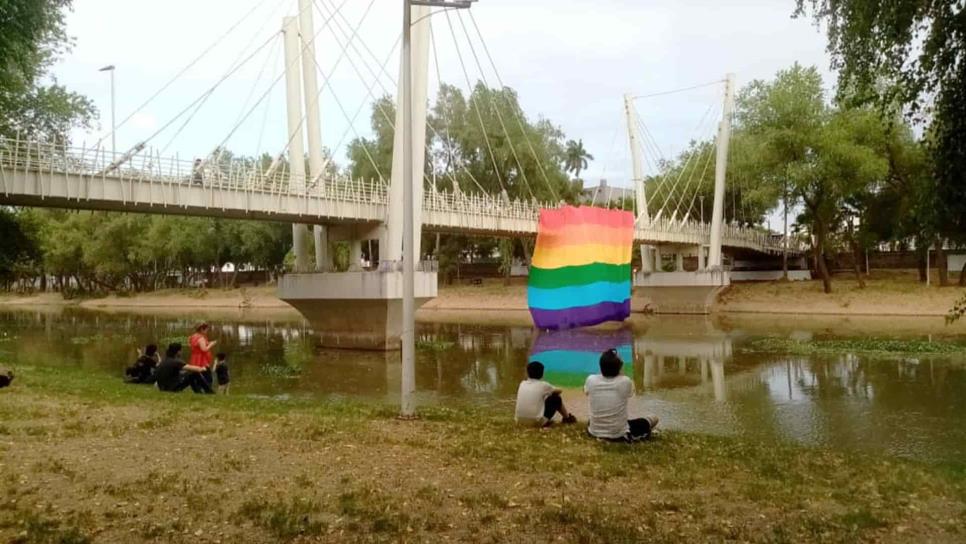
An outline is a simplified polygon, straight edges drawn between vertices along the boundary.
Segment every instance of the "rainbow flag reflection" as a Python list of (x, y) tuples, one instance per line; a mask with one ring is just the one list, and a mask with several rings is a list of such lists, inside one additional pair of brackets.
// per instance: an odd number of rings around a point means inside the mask
[(587, 375), (599, 373), (599, 364), (600, 354), (607, 349), (616, 349), (624, 363), (623, 372), (627, 375), (633, 376), (633, 335), (630, 329), (625, 328), (613, 331), (600, 331), (577, 329), (539, 332), (531, 348), (528, 362), (539, 361), (545, 366), (545, 380), (557, 386), (565, 387), (582, 388)]

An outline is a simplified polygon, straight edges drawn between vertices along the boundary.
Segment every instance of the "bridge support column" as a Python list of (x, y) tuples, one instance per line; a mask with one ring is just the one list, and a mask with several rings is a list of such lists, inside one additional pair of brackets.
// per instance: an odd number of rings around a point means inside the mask
[(643, 244), (640, 246), (641, 260), (641, 271), (646, 274), (652, 273), (655, 270), (653, 248), (649, 245)]
[(663, 262), (662, 257), (661, 250), (659, 246), (653, 246), (654, 268), (654, 272), (663, 272)]
[(697, 254), (698, 262), (697, 266), (699, 271), (707, 270), (707, 263), (706, 246), (702, 245), (697, 245)]
[[(289, 177), (289, 192), (296, 193), (304, 191), (305, 183), (304, 143), (303, 139), (302, 118), (301, 70), (299, 64), (299, 56), (300, 44), (298, 19), (294, 17), (284, 17), (283, 22), (284, 46), (284, 56), (286, 68), (286, 96), (290, 176)], [(309, 236), (307, 225), (295, 224), (293, 228), (293, 250), (295, 257), (295, 271), (304, 272), (310, 269), (307, 246)]]
[(354, 272), (361, 271), (362, 267), (361, 263), (362, 257), (362, 240), (357, 239), (349, 240), (349, 271)]
[(654, 385), (655, 361), (655, 356), (652, 354), (645, 354), (643, 357), (643, 386), (648, 389)]
[(328, 230), (326, 226), (322, 225), (316, 225), (313, 232), (315, 253), (316, 267), (316, 272), (329, 272), (332, 268), (331, 256), (329, 251)]
[(678, 272), (684, 272), (684, 256), (680, 249), (675, 255), (675, 270)]
[(292, 224), (293, 240), (293, 252), (295, 256), (295, 263), (294, 267), (297, 272), (306, 272), (311, 270), (311, 266), (308, 255), (309, 255), (308, 244), (310, 237), (308, 226), (304, 224)]

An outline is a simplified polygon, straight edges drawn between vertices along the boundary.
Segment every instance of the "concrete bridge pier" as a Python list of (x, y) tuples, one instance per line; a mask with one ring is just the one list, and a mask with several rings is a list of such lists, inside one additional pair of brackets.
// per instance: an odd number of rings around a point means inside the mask
[[(379, 222), (340, 224), (326, 229), (326, 241), (344, 241), (349, 243), (349, 266), (347, 272), (308, 272), (304, 266), (280, 279), (277, 295), (305, 316), (319, 335), (323, 346), (352, 349), (393, 350), (401, 349), (403, 282), (402, 264), (404, 240), (403, 231), (402, 183), (405, 165), (402, 142), (403, 130), (395, 134), (393, 161), (386, 217)], [(300, 0), (300, 21), (287, 17), (285, 21), (286, 84), (288, 95), (289, 131), (292, 136), (290, 159), (293, 179), (305, 179), (302, 140), (300, 76), (305, 82), (306, 130), (309, 142), (309, 173), (313, 180), (324, 175), (319, 128), (318, 89), (315, 71), (311, 0)], [(413, 76), (412, 97), (402, 85), (397, 100), (396, 128), (405, 125), (403, 101), (412, 100), (413, 156), (412, 174), (414, 179), (422, 180), (424, 170), (429, 48), (428, 6), (413, 7), (412, 52)], [(436, 272), (416, 270), (415, 275), (415, 304), (417, 308), (437, 294)], [(362, 241), (379, 239), (379, 270), (367, 271), (362, 269)], [(422, 221), (422, 182), (417, 182), (413, 206), (415, 255), (420, 256), (419, 240)], [(316, 252), (318, 270), (330, 270), (327, 259)], [(300, 74), (298, 59), (300, 38), (303, 67)], [(401, 73), (405, 58), (401, 57)]]
[(719, 293), (730, 284), (730, 277), (727, 271), (719, 269), (709, 269), (689, 271), (679, 269), (673, 272), (639, 272), (634, 279), (632, 306), (635, 310), (663, 314), (708, 314)]
[[(376, 270), (336, 273), (299, 273), (287, 274), (280, 279), (278, 290), (278, 297), (294, 307), (305, 317), (320, 336), (322, 347), (387, 351), (400, 349), (400, 336), (402, 332), (402, 272), (396, 270), (380, 271)], [(415, 293), (417, 308), (437, 295), (436, 273), (417, 271)]]

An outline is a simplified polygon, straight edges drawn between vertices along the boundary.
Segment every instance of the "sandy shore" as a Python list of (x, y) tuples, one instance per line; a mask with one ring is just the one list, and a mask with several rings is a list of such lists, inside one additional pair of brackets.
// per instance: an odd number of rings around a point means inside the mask
[(878, 272), (874, 270), (864, 289), (860, 289), (853, 276), (835, 277), (832, 284), (833, 292), (825, 295), (820, 281), (798, 282), (768, 282), (735, 284), (720, 296), (714, 312), (813, 315), (885, 316), (944, 316), (964, 292), (964, 288), (929, 286), (919, 283), (914, 272), (898, 271)]
[[(853, 277), (836, 277), (833, 283), (833, 294), (823, 294), (821, 282), (768, 282), (735, 284), (722, 294), (714, 308), (714, 314), (785, 314), (820, 316), (944, 316), (964, 292), (963, 288), (928, 286), (918, 283), (913, 272), (874, 272), (865, 289), (859, 289)], [(274, 285), (234, 289), (188, 290), (174, 289), (129, 296), (112, 296), (94, 299), (64, 300), (56, 292), (29, 296), (0, 295), (0, 306), (74, 306), (83, 308), (109, 310), (205, 308), (211, 310), (268, 310), (281, 313), (295, 312), (292, 308), (276, 297)], [(527, 320), (526, 285), (519, 280), (506, 287), (501, 280), (489, 280), (480, 285), (440, 286), (438, 297), (426, 303), (420, 310), (421, 319), (432, 320), (448, 313), (475, 313), (483, 321), (494, 319), (506, 320), (518, 315), (523, 320)]]

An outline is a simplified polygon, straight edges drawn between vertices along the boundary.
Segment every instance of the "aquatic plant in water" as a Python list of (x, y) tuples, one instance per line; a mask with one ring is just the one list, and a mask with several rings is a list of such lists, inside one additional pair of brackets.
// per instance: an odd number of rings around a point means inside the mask
[(949, 354), (966, 352), (966, 345), (948, 342), (936, 342), (925, 340), (912, 339), (908, 340), (892, 339), (823, 339), (802, 341), (785, 338), (763, 338), (753, 340), (739, 349), (746, 352), (775, 352), (799, 355), (838, 353), (877, 353), (900, 354)]

